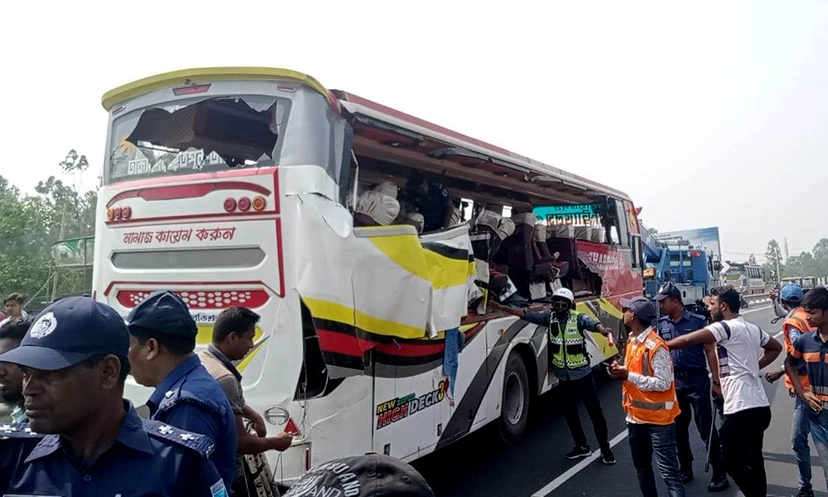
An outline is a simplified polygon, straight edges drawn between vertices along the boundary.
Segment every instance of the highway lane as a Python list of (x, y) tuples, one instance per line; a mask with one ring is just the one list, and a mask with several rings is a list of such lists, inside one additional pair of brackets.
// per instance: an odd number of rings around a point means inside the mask
[[(492, 443), (492, 433), (484, 431), (476, 433), (454, 445), (413, 463), (433, 486), (437, 497), (506, 495), (513, 496), (604, 496), (623, 497), (640, 495), (625, 435), (624, 413), (621, 407), (620, 384), (607, 380), (599, 381), (599, 394), (609, 427), (610, 437), (618, 441), (614, 448), (618, 463), (614, 466), (604, 466), (596, 460), (590, 462), (568, 461), (562, 457), (573, 445), (554, 391), (537, 399), (531, 409), (529, 422), (523, 440), (516, 446), (504, 449)], [(797, 472), (790, 445), (790, 432), (792, 403), (781, 381), (766, 387), (772, 406), (772, 423), (765, 437), (765, 452), (770, 496), (794, 495), (797, 487)], [(695, 480), (686, 486), (688, 496), (706, 495), (709, 475), (704, 473), (704, 447), (694, 428), (691, 438), (696, 459), (694, 466)], [(744, 316), (773, 335), (780, 331), (779, 323), (771, 326), (770, 321), (774, 316), (768, 306), (749, 308)], [(812, 449), (814, 484), (818, 495), (828, 497), (817, 453)], [(587, 414), (582, 411), (582, 421), (593, 449), (597, 448)], [(724, 497), (741, 495), (732, 484), (729, 490), (716, 494)], [(661, 494), (666, 495), (666, 489), (658, 477)], [(781, 365), (781, 357), (772, 368)]]

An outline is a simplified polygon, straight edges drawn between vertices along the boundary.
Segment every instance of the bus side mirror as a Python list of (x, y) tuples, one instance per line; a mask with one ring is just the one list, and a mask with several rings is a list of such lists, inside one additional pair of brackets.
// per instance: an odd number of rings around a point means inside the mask
[(721, 262), (717, 260), (713, 262), (713, 267), (714, 271), (718, 272), (721, 271), (722, 267)]

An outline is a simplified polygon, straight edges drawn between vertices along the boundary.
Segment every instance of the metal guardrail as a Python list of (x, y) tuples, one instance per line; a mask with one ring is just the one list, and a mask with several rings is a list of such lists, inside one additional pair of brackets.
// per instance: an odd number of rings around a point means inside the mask
[(771, 302), (770, 294), (759, 294), (747, 295), (743, 296), (744, 300), (750, 303)]

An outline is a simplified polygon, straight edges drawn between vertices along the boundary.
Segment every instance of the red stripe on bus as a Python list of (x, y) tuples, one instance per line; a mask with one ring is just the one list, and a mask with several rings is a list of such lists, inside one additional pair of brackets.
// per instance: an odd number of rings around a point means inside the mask
[(107, 204), (107, 209), (122, 199), (133, 198), (141, 198), (148, 201), (184, 199), (202, 197), (214, 191), (229, 190), (246, 190), (265, 195), (270, 195), (271, 191), (265, 187), (254, 183), (239, 181), (219, 181), (176, 185), (169, 185), (153, 187), (147, 187), (123, 191), (112, 197)]
[(389, 344), (381, 344), (377, 345), (376, 350), (390, 356), (417, 357), (429, 356), (443, 353), (446, 343), (442, 342), (436, 344), (426, 343), (422, 345), (406, 344), (402, 344), (398, 345), (393, 343)]
[(320, 346), (322, 350), (362, 358), (365, 351), (371, 348), (370, 346), (365, 350), (360, 346), (360, 341), (373, 345), (377, 343), (365, 340), (362, 340), (355, 336), (350, 334), (331, 331), (321, 329), (317, 329), (317, 334), (319, 338)]
[[(282, 235), (281, 218), (277, 218), (275, 222), (277, 249), (277, 257), (278, 269), (280, 280), (280, 287), (278, 296), (284, 298), (286, 293), (285, 288), (284, 256), (283, 252)], [(278, 199), (278, 192), (276, 196)]]
[[(218, 287), (227, 287), (233, 285), (258, 285), (276, 293), (262, 281), (218, 281), (214, 282), (208, 281), (196, 281), (198, 282), (188, 281), (184, 282), (178, 281), (144, 281), (135, 280), (131, 281), (111, 281), (103, 293), (104, 297), (109, 295), (115, 285), (143, 285), (160, 286), (165, 288), (169, 288), (173, 286), (213, 286), (208, 290), (218, 290)], [(199, 289), (195, 291), (201, 291), (201, 287)], [(232, 289), (237, 291), (237, 288)], [(190, 291), (188, 288), (186, 291)]]
[(222, 171), (208, 172), (202, 172), (190, 174), (173, 176), (165, 176), (146, 178), (120, 182), (108, 186), (119, 189), (157, 185), (167, 185), (172, 181), (189, 182), (218, 179), (228, 177), (232, 178), (254, 176), (264, 174), (269, 174), (271, 168), (278, 169), (278, 165), (266, 168), (230, 169)]

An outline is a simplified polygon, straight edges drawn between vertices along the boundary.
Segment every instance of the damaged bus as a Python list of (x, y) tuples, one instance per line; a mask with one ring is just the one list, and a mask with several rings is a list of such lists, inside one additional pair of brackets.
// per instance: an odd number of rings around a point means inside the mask
[[(294, 445), (283, 453), (267, 453), (276, 481), (287, 486), (314, 465), (337, 457), (374, 451), (412, 461), (493, 422), (503, 443), (517, 443), (524, 429), (532, 399), (556, 386), (556, 378), (548, 374), (547, 331), (485, 307), (487, 298), (509, 299), (542, 308), (550, 291), (565, 285), (575, 292), (578, 308), (615, 330), (619, 347), (623, 339), (619, 298), (642, 295), (640, 236), (636, 208), (625, 193), (342, 91), (331, 91), (304, 73), (272, 68), (210, 68), (178, 71), (142, 79), (110, 91), (102, 98), (109, 120), (95, 239), (94, 295), (125, 315), (154, 290), (165, 289), (180, 294), (199, 326), (198, 347), (209, 344), (215, 315), (230, 306), (245, 306), (261, 315), (253, 351), (239, 364), (246, 401), (272, 425), (270, 429), (295, 431)], [(404, 194), (413, 175), (423, 176), (453, 201), (455, 215), (438, 229), (427, 231)], [(599, 334), (589, 334), (589, 352), (594, 366), (618, 353), (616, 346)], [(151, 393), (128, 379), (127, 395), (139, 407)], [(368, 224), (354, 221), (367, 214)]]

